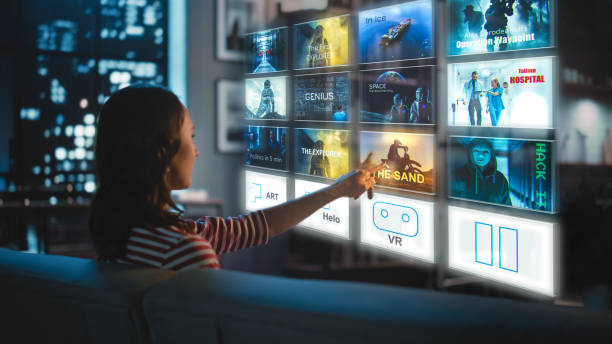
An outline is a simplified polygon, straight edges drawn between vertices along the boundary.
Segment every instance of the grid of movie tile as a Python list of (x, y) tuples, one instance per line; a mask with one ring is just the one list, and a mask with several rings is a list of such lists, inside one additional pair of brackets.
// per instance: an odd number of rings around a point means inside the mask
[[(247, 170), (247, 209), (256, 209), (316, 191), (356, 166), (372, 151), (374, 162), (387, 164), (379, 173), (374, 199), (361, 197), (358, 208), (350, 208), (348, 200), (332, 202), (301, 223), (305, 227), (427, 262), (448, 258), (449, 267), (545, 294), (553, 295), (553, 225), (538, 215), (555, 213), (554, 132), (554, 60), (546, 50), (508, 54), (500, 51), (528, 49), (550, 46), (550, 24), (548, 41), (545, 33), (551, 9), (524, 8), (505, 0), (494, 4), (481, 0), (479, 7), (465, 1), (453, 0), (446, 5), (451, 30), (448, 34), (437, 32), (447, 43), (449, 56), (435, 57), (436, 10), (430, 0), (415, 0), (388, 6), (363, 8), (351, 15), (321, 19), (249, 35), (246, 85), (247, 153)], [(492, 25), (504, 14), (509, 19), (510, 7), (518, 14), (506, 23), (524, 35), (513, 35)], [(434, 252), (434, 244), (446, 250), (433, 231), (442, 228), (448, 223), (448, 252)], [(542, 22), (536, 25), (521, 16), (534, 11), (542, 14)], [(450, 197), (442, 209), (434, 205), (437, 193)], [(436, 67), (437, 61), (451, 62), (443, 68)], [(478, 9), (495, 7), (485, 15)]]
[(555, 294), (555, 224), (557, 182), (555, 172), (555, 136), (554, 127), (557, 75), (552, 48), (554, 1), (530, 2), (475, 0), (450, 0), (446, 7), (448, 16), (446, 102), (447, 125), (448, 227), (448, 267), (550, 296)]

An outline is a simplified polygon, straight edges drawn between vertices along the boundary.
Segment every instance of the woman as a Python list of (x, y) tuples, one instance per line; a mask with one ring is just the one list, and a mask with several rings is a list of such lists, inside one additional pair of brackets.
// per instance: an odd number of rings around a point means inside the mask
[(320, 191), (281, 205), (234, 218), (222, 218), (204, 217), (196, 221), (182, 219), (180, 211), (170, 196), (170, 190), (189, 188), (195, 159), (200, 155), (193, 142), (194, 128), (189, 112), (172, 92), (160, 87), (143, 85), (134, 85), (123, 89), (112, 95), (102, 107), (98, 121), (96, 144), (96, 167), (98, 187), (90, 215), (90, 229), (95, 247), (101, 260), (125, 262), (175, 270), (199, 268), (219, 268), (217, 254), (266, 243), (269, 238), (292, 227), (326, 204), (340, 197), (349, 196), (357, 198), (366, 190), (371, 190), (375, 182), (375, 172), (384, 166), (367, 166), (342, 176), (332, 185)]
[(494, 77), (491, 81), (491, 89), (486, 91), (488, 100), (487, 113), (490, 113), (491, 121), (493, 126), (497, 126), (501, 115), (501, 110), (505, 109), (502, 98), (503, 90), (498, 79)]

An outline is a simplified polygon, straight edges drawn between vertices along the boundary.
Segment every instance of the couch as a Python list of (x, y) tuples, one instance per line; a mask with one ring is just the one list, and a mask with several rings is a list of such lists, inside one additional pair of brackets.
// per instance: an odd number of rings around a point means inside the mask
[(2, 328), (0, 339), (13, 338), (6, 343), (211, 343), (219, 344), (260, 343), (459, 343), (479, 341), (494, 343), (541, 342), (612, 343), (612, 315), (606, 311), (597, 311), (543, 304), (360, 283), (294, 279), (220, 270), (174, 272), (121, 264), (101, 263), (84, 259), (47, 255), (35, 255), (0, 249), (0, 313)]

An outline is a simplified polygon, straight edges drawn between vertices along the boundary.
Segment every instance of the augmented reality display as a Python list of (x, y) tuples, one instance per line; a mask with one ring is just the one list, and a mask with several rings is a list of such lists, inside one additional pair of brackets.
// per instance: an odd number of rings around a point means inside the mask
[(295, 167), (296, 173), (332, 178), (336, 178), (349, 171), (349, 146), (348, 135), (349, 131), (345, 130), (305, 129), (295, 129), (295, 140), (296, 144), (295, 153)]
[(397, 123), (402, 124), (434, 124), (434, 116), (433, 105), (435, 101), (433, 94), (433, 66), (424, 67), (363, 71), (360, 77), (361, 122)]
[(377, 192), (370, 201), (364, 194), (361, 198), (361, 242), (404, 255), (419, 258), (430, 262), (434, 262), (433, 203), (401, 197), (387, 195)]
[(279, 28), (275, 29), (253, 33), (246, 36), (246, 54), (247, 58), (246, 62), (246, 73), (261, 73), (282, 71), (287, 69), (287, 28)]
[(433, 34), (432, 5), (431, 0), (420, 0), (359, 12), (358, 16), (359, 50), (360, 62), (365, 63), (409, 59), (429, 57), (433, 56)]
[(555, 210), (555, 206), (553, 190), (554, 174), (552, 162), (553, 151), (552, 142), (544, 140), (529, 140), (490, 138), (479, 138), (450, 136), (450, 196), (515, 207), (551, 212)]
[(287, 97), (286, 86), (286, 77), (283, 76), (279, 77), (275, 77), (248, 79), (245, 80), (245, 91), (246, 119), (286, 119), (286, 101)]
[(294, 33), (294, 68), (298, 69), (324, 67), (347, 65), (349, 62), (348, 48), (349, 38), (349, 16), (338, 16), (295, 25), (293, 29)]
[(553, 58), (548, 57), (474, 62), (449, 65), (449, 81), (448, 86), (449, 106), (448, 125), (497, 126), (506, 127), (541, 128), (552, 128), (553, 120), (553, 86), (555, 82), (553, 70)]
[(480, 276), (551, 296), (555, 294), (554, 279), (554, 240), (554, 227), (552, 223), (534, 221), (516, 217), (458, 207), (450, 206), (448, 210), (449, 222), (449, 267), (476, 274)]
[(297, 120), (312, 120), (344, 122), (349, 120), (350, 108), (350, 81), (347, 73), (332, 73), (328, 74), (297, 76), (294, 79), (294, 112)]
[(252, 166), (263, 167), (282, 170), (286, 170), (286, 147), (287, 141), (286, 132), (286, 128), (268, 127), (252, 126), (248, 126), (246, 136), (247, 143), (246, 160), (246, 165)]
[[(325, 205), (300, 223), (299, 225), (320, 231), (347, 239), (349, 238), (349, 198), (345, 197), (335, 200)], [(295, 194), (296, 198), (304, 196), (317, 191), (328, 186), (327, 184), (295, 179)]]
[(490, 0), (449, 0), (449, 6), (450, 26), (448, 47), (449, 55), (459, 55), (545, 47), (551, 46), (551, 35), (552, 1), (548, 0), (540, 1)]
[(245, 171), (245, 176), (245, 206), (246, 210), (251, 211), (262, 209), (280, 204), (287, 201), (287, 177), (276, 176), (249, 171)]
[(378, 185), (428, 193), (433, 193), (435, 184), (434, 171), (434, 135), (384, 132), (385, 133), (361, 131), (360, 136), (360, 147), (361, 161), (365, 160), (369, 152), (373, 152), (374, 163), (379, 164), (385, 161), (386, 167), (378, 172)]

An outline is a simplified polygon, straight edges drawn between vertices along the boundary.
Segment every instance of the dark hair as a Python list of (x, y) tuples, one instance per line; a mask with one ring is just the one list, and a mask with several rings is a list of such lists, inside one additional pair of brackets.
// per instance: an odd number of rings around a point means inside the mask
[(476, 71), (474, 71), (470, 74), (473, 75), (478, 75), (478, 72)]
[(181, 213), (171, 198), (167, 174), (170, 162), (180, 146), (180, 130), (184, 120), (184, 107), (178, 98), (171, 91), (154, 85), (137, 84), (122, 89), (113, 94), (103, 105), (98, 118), (95, 152), (95, 167), (98, 188), (91, 207), (89, 225), (94, 245), (100, 260), (114, 260), (125, 255), (127, 241), (133, 227), (159, 226), (175, 226), (185, 228), (185, 222), (180, 218)]

